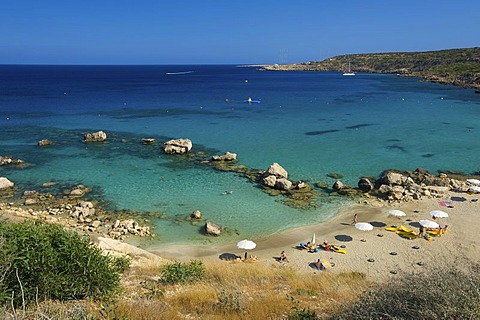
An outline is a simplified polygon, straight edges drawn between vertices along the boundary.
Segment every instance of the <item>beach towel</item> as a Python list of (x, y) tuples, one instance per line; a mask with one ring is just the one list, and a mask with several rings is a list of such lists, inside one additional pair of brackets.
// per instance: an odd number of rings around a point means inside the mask
[(452, 205), (452, 202), (448, 201), (441, 201), (439, 202), (440, 206), (447, 207)]

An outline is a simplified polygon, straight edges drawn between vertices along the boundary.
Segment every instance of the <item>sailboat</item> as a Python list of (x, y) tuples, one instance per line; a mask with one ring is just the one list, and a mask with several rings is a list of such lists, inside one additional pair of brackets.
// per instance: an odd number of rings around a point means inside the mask
[(355, 73), (351, 71), (351, 66), (349, 61), (348, 68), (348, 72), (343, 73), (343, 76), (355, 76)]

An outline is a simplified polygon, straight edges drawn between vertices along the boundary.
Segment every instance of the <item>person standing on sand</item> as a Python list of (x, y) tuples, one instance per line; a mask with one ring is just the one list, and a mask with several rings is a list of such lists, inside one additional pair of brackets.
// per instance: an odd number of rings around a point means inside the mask
[(358, 221), (358, 214), (355, 214), (353, 218), (353, 220), (352, 224), (356, 224)]

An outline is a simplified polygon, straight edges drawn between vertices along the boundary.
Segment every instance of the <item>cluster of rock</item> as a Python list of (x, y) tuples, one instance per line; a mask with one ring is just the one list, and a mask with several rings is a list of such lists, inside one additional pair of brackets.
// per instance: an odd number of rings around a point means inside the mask
[(288, 173), (282, 166), (277, 163), (273, 163), (261, 176), (261, 184), (266, 187), (282, 191), (290, 191), (294, 189), (299, 189), (308, 188), (307, 184), (302, 181), (291, 182), (288, 178)]
[(237, 154), (235, 153), (231, 153), (227, 151), (224, 155), (216, 155), (212, 156), (211, 160), (213, 161), (224, 162), (233, 162), (237, 161)]
[(22, 165), (25, 163), (24, 161), (19, 159), (15, 159), (9, 156), (0, 156), (0, 166), (9, 165)]
[(165, 153), (170, 154), (183, 154), (189, 152), (192, 148), (192, 143), (190, 139), (184, 139), (180, 138), (178, 139), (173, 139), (168, 141), (163, 144), (163, 149)]
[(341, 194), (368, 193), (389, 201), (405, 201), (421, 199), (425, 197), (430, 198), (437, 198), (441, 197), (450, 190), (459, 190), (464, 191), (468, 190), (468, 186), (465, 181), (449, 178), (446, 173), (442, 173), (437, 176), (430, 173), (426, 169), (419, 168), (414, 171), (401, 172), (393, 171), (385, 171), (379, 179), (368, 178), (364, 177), (359, 180), (358, 184), (358, 188), (352, 188), (337, 180), (332, 187), (336, 191)]
[[(88, 201), (80, 201), (77, 203), (63, 203), (59, 205), (35, 210), (32, 208), (27, 209), (15, 207), (13, 203), (8, 204), (4, 203), (0, 203), (0, 210), (8, 214), (30, 219), (42, 219), (48, 222), (62, 224), (72, 229), (84, 232), (97, 233), (107, 237), (119, 240), (123, 240), (130, 235), (140, 236), (141, 237), (152, 236), (149, 226), (141, 226), (138, 222), (133, 219), (116, 220), (112, 223), (111, 219), (96, 210), (93, 203)], [(36, 203), (29, 203), (29, 205), (37, 204), (39, 196), (46, 196), (34, 191), (26, 191), (24, 194), (26, 205), (30, 200)]]
[(97, 131), (99, 132), (87, 133), (84, 136), (83, 142), (103, 142), (107, 140), (107, 134), (103, 131)]
[[(204, 231), (205, 235), (212, 236), (218, 236), (223, 232), (224, 228), (221, 226), (212, 222), (208, 221), (206, 221), (204, 227)], [(200, 222), (204, 220), (202, 216), (202, 214), (200, 210), (195, 210), (189, 215), (188, 220), (189, 220), (195, 223), (196, 223)]]

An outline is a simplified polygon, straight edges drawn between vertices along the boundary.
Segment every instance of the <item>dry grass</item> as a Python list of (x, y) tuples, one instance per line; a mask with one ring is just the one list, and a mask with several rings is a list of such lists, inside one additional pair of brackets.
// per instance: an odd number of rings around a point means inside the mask
[(286, 318), (292, 312), (292, 297), (299, 307), (313, 310), (321, 315), (338, 309), (340, 305), (355, 299), (358, 294), (366, 289), (368, 285), (364, 275), (356, 273), (338, 274), (323, 272), (308, 274), (302, 274), (291, 268), (281, 268), (260, 263), (232, 263), (224, 261), (205, 261), (206, 273), (205, 279), (196, 283), (180, 285), (162, 285), (157, 280), (161, 265), (149, 265), (132, 269), (125, 278), (124, 287), (125, 291), (117, 302), (115, 313), (119, 318), (140, 319), (223, 319), (274, 319)]
[(315, 311), (318, 316), (323, 317), (339, 309), (341, 305), (356, 300), (357, 295), (369, 288), (365, 275), (357, 273), (334, 274), (327, 271), (308, 274), (300, 273), (293, 269), (260, 263), (232, 263), (224, 261), (205, 261), (206, 273), (204, 279), (198, 282), (178, 285), (165, 285), (158, 281), (162, 265), (158, 263), (145, 264), (131, 268), (124, 276), (122, 283), (123, 289), (112, 302), (104, 302), (80, 301), (69, 303), (46, 302), (37, 307), (33, 306), (26, 314), (17, 313), (16, 319), (84, 319), (87, 314), (89, 319), (127, 319), (131, 320), (168, 319), (285, 319), (294, 312), (293, 307)]

